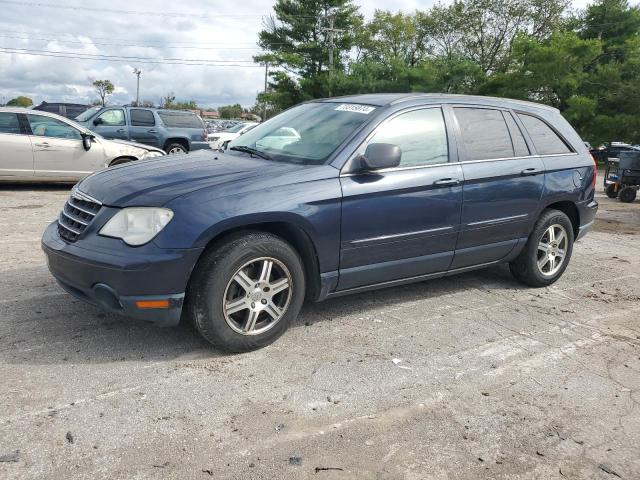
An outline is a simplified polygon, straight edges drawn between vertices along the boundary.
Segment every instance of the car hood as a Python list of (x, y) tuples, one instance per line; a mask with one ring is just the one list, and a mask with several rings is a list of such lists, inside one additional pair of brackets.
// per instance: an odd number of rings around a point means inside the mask
[(203, 189), (210, 189), (215, 187), (219, 196), (231, 195), (244, 191), (276, 187), (280, 185), (309, 181), (322, 178), (337, 177), (338, 170), (330, 166), (311, 167), (294, 164), (270, 161), (243, 154), (230, 154), (203, 150), (184, 155), (176, 155), (131, 163), (97, 172), (84, 179), (78, 186), (79, 190), (105, 205), (116, 207), (141, 206), (161, 206), (175, 198)]

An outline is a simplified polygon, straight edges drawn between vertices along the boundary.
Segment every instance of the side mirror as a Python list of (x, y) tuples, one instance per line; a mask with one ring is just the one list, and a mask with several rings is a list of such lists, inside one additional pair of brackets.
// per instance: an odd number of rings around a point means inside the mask
[(94, 125), (96, 126), (100, 125), (104, 123), (102, 118), (96, 118), (93, 122)]
[(374, 170), (397, 167), (400, 163), (402, 155), (402, 151), (400, 147), (394, 144), (378, 143), (372, 143), (367, 146), (364, 154), (360, 158), (361, 166), (367, 170)]
[(86, 151), (89, 151), (91, 148), (93, 136), (92, 135), (84, 134), (82, 136), (83, 146)]

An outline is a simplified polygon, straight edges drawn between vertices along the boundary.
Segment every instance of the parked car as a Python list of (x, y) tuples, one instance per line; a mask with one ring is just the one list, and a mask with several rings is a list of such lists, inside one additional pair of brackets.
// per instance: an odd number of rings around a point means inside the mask
[[(221, 349), (240, 352), (263, 347), (278, 338), (295, 319), (305, 298), (315, 301), (368, 290), (426, 280), (508, 262), (513, 275), (527, 286), (544, 287), (556, 282), (568, 266), (574, 243), (591, 229), (598, 205), (594, 198), (596, 175), (594, 161), (576, 132), (555, 108), (522, 101), (468, 96), (425, 94), (374, 94), (313, 101), (291, 108), (232, 141), (225, 153), (199, 152), (177, 165), (169, 159), (157, 161), (153, 170), (135, 164), (89, 177), (77, 185), (67, 205), (81, 198), (88, 214), (77, 224), (62, 218), (46, 228), (42, 243), (53, 275), (68, 292), (105, 309), (163, 325), (176, 325), (184, 313), (206, 339)], [(296, 142), (260, 148), (271, 136), (279, 137), (282, 128), (295, 129), (299, 136)]]
[(73, 119), (84, 112), (90, 108), (90, 106), (82, 104), (66, 103), (54, 103), (42, 102), (41, 104), (33, 108), (33, 110), (46, 111), (51, 113), (55, 113), (67, 118)]
[(106, 107), (93, 107), (77, 117), (76, 121), (106, 138), (129, 140), (153, 146), (162, 149), (168, 154), (182, 154), (197, 150), (210, 148), (207, 139), (207, 132), (201, 118), (193, 112), (163, 109), (123, 106), (110, 106)]
[(598, 149), (591, 149), (590, 152), (596, 159), (602, 163), (606, 163), (609, 158), (619, 158), (621, 152), (635, 152), (640, 151), (640, 148), (623, 142), (612, 142)]
[(207, 129), (208, 134), (220, 132), (227, 130), (230, 128), (235, 126), (242, 122), (235, 120), (209, 120), (205, 122)]
[(21, 108), (0, 108), (0, 181), (77, 181), (96, 171), (112, 166), (130, 162), (164, 156), (163, 150), (132, 142), (107, 140), (73, 121), (52, 113)]
[(268, 136), (259, 140), (256, 144), (257, 147), (261, 149), (281, 149), (290, 144), (299, 141), (301, 138), (295, 128), (287, 127), (282, 127)]
[(252, 122), (246, 122), (244, 123), (240, 123), (224, 131), (208, 135), (209, 145), (214, 150), (224, 150), (229, 143), (233, 140), (249, 131), (259, 124), (258, 123)]

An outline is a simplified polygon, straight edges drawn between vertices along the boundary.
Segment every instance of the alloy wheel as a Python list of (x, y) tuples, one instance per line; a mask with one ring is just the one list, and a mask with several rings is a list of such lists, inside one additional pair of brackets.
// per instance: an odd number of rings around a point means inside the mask
[(541, 274), (548, 277), (555, 275), (560, 270), (564, 263), (566, 257), (568, 242), (568, 236), (564, 226), (557, 224), (553, 224), (547, 228), (539, 242), (537, 253), (537, 265)]
[(182, 154), (186, 153), (186, 150), (184, 148), (177, 146), (175, 146), (171, 148), (168, 153), (170, 155), (178, 154)]
[(284, 264), (276, 259), (269, 257), (261, 257), (248, 262), (238, 269), (227, 284), (224, 295), (223, 311), (226, 322), (234, 331), (243, 335), (257, 335), (263, 333), (272, 328), (280, 321), (287, 311), (293, 292), (292, 276)]

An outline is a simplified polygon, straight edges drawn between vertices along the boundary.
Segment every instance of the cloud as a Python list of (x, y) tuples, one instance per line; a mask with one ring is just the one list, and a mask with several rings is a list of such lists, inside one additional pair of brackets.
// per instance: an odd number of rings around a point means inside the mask
[[(258, 51), (255, 43), (262, 24), (261, 15), (271, 14), (274, 0), (248, 0), (232, 3), (185, 0), (179, 3), (167, 0), (140, 0), (136, 2), (116, 0), (101, 4), (93, 4), (93, 8), (105, 8), (108, 12), (91, 10), (92, 6), (70, 10), (53, 0), (43, 0), (61, 7), (51, 8), (13, 4), (0, 4), (0, 47), (105, 56), (103, 60), (58, 58), (12, 53), (0, 53), (0, 98), (6, 101), (18, 95), (31, 96), (37, 104), (43, 100), (88, 103), (96, 97), (90, 85), (90, 79), (110, 79), (118, 88), (109, 101), (113, 103), (128, 103), (136, 98), (136, 77), (133, 73), (134, 66), (141, 69), (140, 99), (158, 101), (169, 92), (174, 92), (178, 100), (193, 100), (204, 106), (238, 103), (248, 107), (254, 104), (256, 95), (264, 86), (264, 69), (253, 66), (197, 66), (154, 64), (135, 62), (119, 63), (106, 61), (108, 55), (168, 59), (172, 58), (229, 62), (250, 60)], [(361, 11), (370, 17), (376, 8), (409, 11), (430, 6), (432, 0), (362, 0)], [(126, 11), (149, 12), (145, 14), (127, 14)], [(81, 0), (73, 0), (73, 4), (82, 6)]]

